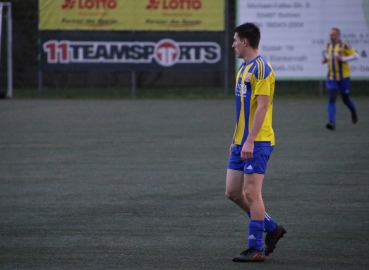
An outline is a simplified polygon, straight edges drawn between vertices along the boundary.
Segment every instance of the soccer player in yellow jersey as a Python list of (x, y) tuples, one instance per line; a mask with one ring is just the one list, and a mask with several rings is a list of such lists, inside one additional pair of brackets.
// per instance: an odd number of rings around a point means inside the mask
[[(238, 58), (245, 60), (239, 68), (236, 80), (235, 96), (236, 104), (236, 127), (231, 145), (226, 180), (226, 196), (244, 210), (250, 218), (248, 229), (248, 249), (233, 258), (234, 262), (257, 262), (265, 260), (265, 255), (269, 255), (275, 248), (278, 241), (286, 232), (285, 228), (278, 224), (266, 213), (262, 197), (262, 187), (267, 163), (275, 143), (274, 132), (272, 126), (273, 99), (275, 84), (274, 72), (269, 62), (259, 55), (258, 48), (260, 37), (260, 30), (254, 23), (245, 23), (235, 28), (233, 47)], [(265, 248), (263, 244), (263, 235), (266, 231)]]
[(329, 94), (328, 111), (329, 123), (325, 126), (330, 130), (335, 130), (336, 126), (336, 121), (335, 117), (336, 113), (336, 107), (335, 103), (338, 89), (340, 91), (343, 102), (350, 110), (353, 124), (357, 124), (358, 118), (355, 106), (353, 102), (349, 97), (350, 87), (351, 83), (350, 78), (350, 68), (348, 62), (360, 58), (356, 52), (348, 43), (340, 39), (340, 30), (337, 28), (332, 28), (330, 32), (330, 42), (327, 43), (325, 55), (322, 61), (323, 64), (328, 63), (327, 88)]

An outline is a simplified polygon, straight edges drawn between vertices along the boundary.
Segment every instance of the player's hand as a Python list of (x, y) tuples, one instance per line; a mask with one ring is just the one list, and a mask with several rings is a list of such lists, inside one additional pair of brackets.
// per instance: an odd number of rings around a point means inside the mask
[(335, 60), (340, 61), (342, 61), (342, 56), (340, 55), (335, 55)]
[(241, 152), (241, 159), (247, 160), (245, 159), (251, 159), (253, 157), (254, 143), (247, 140), (246, 141), (243, 146)]
[(322, 64), (324, 64), (328, 62), (328, 59), (327, 58), (323, 58), (322, 60)]
[(233, 149), (234, 144), (231, 144), (229, 150), (229, 154), (233, 153), (232, 152), (232, 147)]

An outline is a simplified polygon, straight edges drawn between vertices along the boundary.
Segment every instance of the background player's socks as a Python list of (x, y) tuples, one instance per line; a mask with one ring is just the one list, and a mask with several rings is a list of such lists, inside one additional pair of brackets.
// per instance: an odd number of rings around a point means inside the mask
[(350, 101), (349, 94), (342, 94), (342, 97), (344, 104), (348, 106), (348, 107), (352, 113), (356, 112), (356, 109), (353, 101), (351, 99)]
[[(265, 211), (264, 227), (264, 231), (267, 232), (274, 232), (276, 230), (277, 226), (277, 225), (273, 218), (271, 218)], [(251, 219), (251, 215), (250, 212), (247, 212), (248, 217)]]
[(353, 101), (351, 100), (348, 101), (348, 106), (351, 112), (356, 112), (356, 109)]
[(329, 122), (331, 123), (335, 123), (336, 106), (335, 104), (336, 103), (330, 102), (329, 101), (328, 108)]
[(264, 225), (264, 221), (262, 220), (251, 220), (249, 223), (248, 245), (249, 247), (259, 251), (263, 251), (263, 239)]

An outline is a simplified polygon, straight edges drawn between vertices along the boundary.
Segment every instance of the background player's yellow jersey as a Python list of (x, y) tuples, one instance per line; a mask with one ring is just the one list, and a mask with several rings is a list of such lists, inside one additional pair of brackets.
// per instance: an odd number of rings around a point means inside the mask
[(346, 62), (339, 61), (335, 60), (335, 55), (340, 55), (344, 57), (356, 54), (356, 51), (346, 42), (341, 40), (334, 44), (331, 42), (328, 43), (326, 49), (326, 54), (328, 58), (328, 79), (330, 80), (334, 80), (339, 81), (345, 78), (351, 77), (350, 76), (350, 68), (348, 63)]
[(275, 143), (274, 132), (272, 126), (273, 96), (274, 96), (275, 82), (274, 72), (270, 64), (265, 59), (259, 56), (249, 62), (241, 64), (236, 79), (235, 100), (236, 98), (236, 126), (233, 139), (233, 143), (239, 145), (243, 145), (246, 140), (253, 123), (255, 112), (258, 104), (256, 98), (259, 95), (269, 96), (269, 104), (267, 113), (262, 126), (255, 140), (255, 144), (268, 142), (272, 147)]

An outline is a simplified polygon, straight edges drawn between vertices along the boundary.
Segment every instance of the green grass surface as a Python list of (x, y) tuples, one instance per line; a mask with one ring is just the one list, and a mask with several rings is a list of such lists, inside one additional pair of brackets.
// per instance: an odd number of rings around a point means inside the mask
[[(13, 89), (13, 99), (44, 99), (48, 100), (53, 99), (72, 99), (83, 100), (81, 99), (97, 100), (146, 99), (226, 99), (233, 98), (234, 86), (230, 84), (227, 90), (224, 86), (212, 87), (142, 87), (133, 90), (131, 87), (54, 87), (52, 88), (44, 87), (40, 90), (36, 89)], [(301, 98), (308, 98), (327, 97), (324, 81), (280, 81), (276, 80), (276, 97)], [(352, 80), (351, 96), (364, 97), (369, 97), (368, 81), (358, 81)]]
[(52, 89), (44, 88), (41, 92), (36, 89), (19, 89), (14, 91), (13, 99), (20, 99), (76, 99), (109, 100), (134, 99), (218, 99), (229, 98), (231, 95), (226, 95), (224, 89), (220, 88), (207, 88), (195, 87), (187, 88), (183, 87), (173, 88), (174, 87), (167, 88), (163, 87), (161, 88), (144, 88), (132, 90), (131, 88), (74, 88)]
[(225, 177), (229, 146), (234, 128), (234, 105), (231, 99), (203, 100), (0, 100), (0, 269), (274, 269), (368, 269), (369, 195), (369, 98), (354, 98), (359, 114), (359, 124), (352, 125), (348, 110), (339, 102), (337, 110), (337, 130), (333, 132), (325, 129), (326, 118), (326, 101), (322, 99), (275, 99), (274, 126), (277, 144), (270, 160), (263, 190), (265, 205), (269, 214), (286, 227), (287, 233), (264, 263), (254, 264), (235, 264), (230, 259), (246, 248), (248, 219), (244, 213), (224, 196)]

